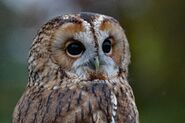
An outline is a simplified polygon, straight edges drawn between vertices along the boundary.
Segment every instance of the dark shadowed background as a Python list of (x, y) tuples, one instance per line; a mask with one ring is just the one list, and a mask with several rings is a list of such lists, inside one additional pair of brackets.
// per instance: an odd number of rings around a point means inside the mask
[(29, 48), (35, 35), (40, 26), (53, 17), (63, 14), (84, 11), (96, 12), (112, 16), (119, 20), (127, 35), (130, 44), (131, 54), (132, 56), (129, 74), (129, 80), (134, 90), (136, 101), (140, 114), (140, 123), (185, 123), (185, 0), (1, 0), (0, 3), (0, 123), (10, 123), (13, 110), (27, 83), (28, 72), (27, 71), (27, 61)]

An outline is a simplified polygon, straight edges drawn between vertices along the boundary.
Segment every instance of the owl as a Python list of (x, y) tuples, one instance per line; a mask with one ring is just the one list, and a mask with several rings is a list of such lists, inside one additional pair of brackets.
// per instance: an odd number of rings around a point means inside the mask
[(29, 77), (27, 86), (22, 96), (18, 102), (14, 110), (12, 122), (15, 123), (139, 123), (138, 117), (138, 113), (132, 89), (127, 79), (128, 71), (128, 66), (130, 59), (129, 45), (124, 31), (117, 20), (109, 16), (93, 13), (87, 13), (63, 15), (55, 18), (43, 25), (36, 36), (30, 49), (28, 61), (28, 69)]

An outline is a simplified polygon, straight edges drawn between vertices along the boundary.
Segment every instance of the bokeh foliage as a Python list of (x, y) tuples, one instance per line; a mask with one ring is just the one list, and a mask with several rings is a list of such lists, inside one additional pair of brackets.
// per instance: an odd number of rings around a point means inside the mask
[[(113, 16), (120, 21), (121, 24), (124, 28), (128, 38), (130, 45), (131, 54), (132, 56), (129, 75), (129, 80), (134, 90), (137, 104), (140, 114), (140, 123), (185, 123), (185, 40), (185, 0), (139, 0), (141, 1), (133, 0), (109, 0), (105, 1), (101, 0), (72, 0), (73, 7), (69, 6), (72, 4), (67, 3), (67, 7), (72, 8), (77, 5), (77, 9), (63, 10), (58, 9), (58, 5), (55, 11), (55, 6), (50, 10), (51, 4), (45, 5), (46, 9), (40, 8), (34, 4), (30, 8), (30, 6), (23, 12), (21, 7), (17, 8), (14, 8), (14, 3), (6, 2), (2, 0), (0, 3), (0, 68), (0, 123), (7, 123), (11, 122), (11, 118), (12, 112), (27, 83), (27, 55), (33, 38), (40, 26), (52, 17), (58, 15), (58, 13), (68, 13), (76, 11), (88, 11), (101, 13)], [(64, 0), (60, 2), (56, 0), (53, 4), (63, 5)], [(21, 0), (17, 0), (18, 3), (24, 5)]]

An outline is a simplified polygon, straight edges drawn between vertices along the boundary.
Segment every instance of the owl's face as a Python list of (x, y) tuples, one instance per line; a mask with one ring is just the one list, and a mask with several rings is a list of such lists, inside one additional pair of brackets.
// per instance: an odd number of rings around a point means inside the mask
[(123, 30), (117, 21), (111, 17), (103, 15), (98, 14), (86, 13), (80, 13), (82, 14), (70, 15), (65, 15), (60, 18), (60, 23), (58, 27), (54, 30), (52, 35), (49, 41), (50, 41), (49, 45), (50, 57), (53, 63), (60, 67), (65, 71), (72, 73), (80, 77), (81, 78), (94, 80), (92, 79), (109, 79), (119, 74), (120, 70), (126, 70), (129, 62), (129, 56), (128, 43), (125, 35)]

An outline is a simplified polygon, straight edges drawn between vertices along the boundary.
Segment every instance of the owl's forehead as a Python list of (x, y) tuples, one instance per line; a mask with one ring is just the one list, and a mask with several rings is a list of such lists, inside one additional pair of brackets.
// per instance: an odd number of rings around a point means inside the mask
[[(112, 24), (118, 24), (118, 21), (113, 18), (112, 17), (100, 14), (92, 13), (83, 13), (85, 12), (78, 14), (63, 15), (62, 18), (62, 22), (63, 20), (62, 26), (64, 26), (71, 30), (71, 31), (75, 30), (76, 31), (96, 31), (100, 30), (105, 31), (110, 30), (111, 27), (112, 29)], [(81, 25), (81, 30), (77, 30), (76, 29), (77, 27), (73, 25)], [(65, 25), (67, 24), (68, 26)], [(79, 27), (77, 28), (79, 29)]]

